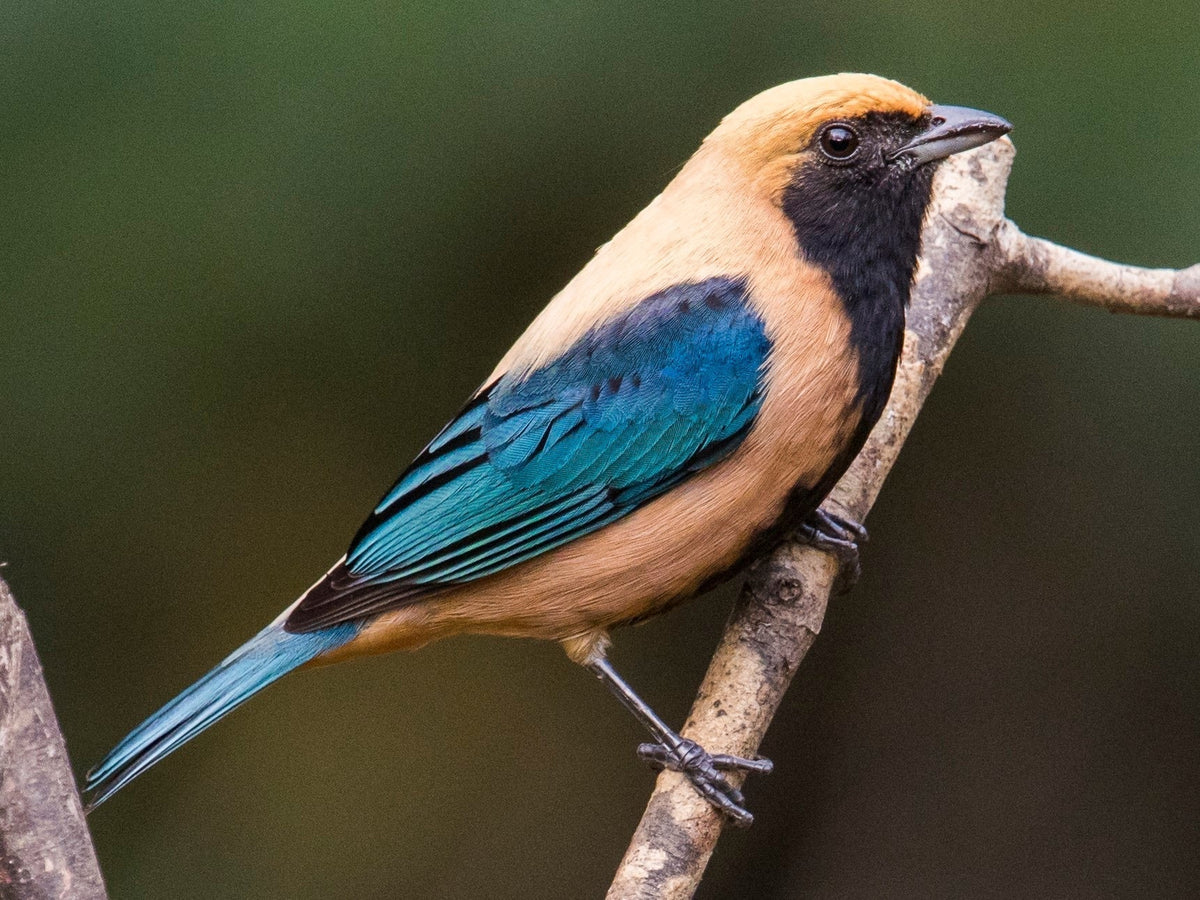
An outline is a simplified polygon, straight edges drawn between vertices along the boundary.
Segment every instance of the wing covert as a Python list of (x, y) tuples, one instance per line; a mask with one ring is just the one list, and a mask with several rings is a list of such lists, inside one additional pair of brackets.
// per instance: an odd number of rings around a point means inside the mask
[(286, 622), (289, 630), (308, 631), (367, 616), (443, 589), (501, 571), (613, 522), (732, 452), (746, 436), (760, 407), (769, 346), (764, 324), (751, 307), (744, 279), (717, 278), (670, 287), (645, 299), (628, 312), (588, 332), (555, 360), (527, 374), (504, 376), (480, 392), (408, 467), (357, 534), (344, 561), (305, 596)]

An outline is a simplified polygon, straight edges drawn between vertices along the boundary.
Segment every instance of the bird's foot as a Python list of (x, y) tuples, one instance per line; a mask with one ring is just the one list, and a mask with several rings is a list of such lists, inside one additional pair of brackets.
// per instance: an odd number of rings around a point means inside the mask
[(861, 571), (859, 555), (860, 545), (870, 539), (866, 528), (860, 523), (818, 508), (803, 521), (797, 530), (797, 537), (815, 548), (836, 555), (848, 571), (852, 583), (857, 581)]
[(738, 771), (768, 774), (773, 770), (773, 763), (767, 759), (748, 759), (725, 754), (710, 754), (696, 742), (679, 737), (673, 747), (663, 743), (642, 743), (637, 749), (638, 756), (656, 769), (669, 769), (683, 773), (702, 797), (739, 827), (749, 827), (753, 822), (753, 816), (744, 806), (745, 798), (741, 791), (729, 782), (721, 772)]

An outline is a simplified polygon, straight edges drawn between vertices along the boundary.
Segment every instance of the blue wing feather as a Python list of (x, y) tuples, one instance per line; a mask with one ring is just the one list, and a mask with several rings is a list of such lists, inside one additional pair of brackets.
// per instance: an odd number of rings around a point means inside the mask
[(354, 541), (343, 565), (304, 599), (287, 622), (289, 630), (307, 631), (362, 617), (451, 585), (491, 575), (613, 522), (734, 451), (749, 430), (760, 406), (770, 345), (763, 322), (751, 308), (744, 280), (716, 278), (669, 288), (647, 298), (624, 315), (592, 330), (556, 359), (529, 373), (503, 376), (474, 399), (428, 446), (386, 495)]

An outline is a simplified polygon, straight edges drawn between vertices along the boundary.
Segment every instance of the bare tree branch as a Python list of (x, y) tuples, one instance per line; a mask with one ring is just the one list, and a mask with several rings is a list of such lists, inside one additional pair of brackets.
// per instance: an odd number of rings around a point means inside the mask
[(100, 900), (107, 897), (65, 748), (27, 624), (6, 583), (0, 577), (0, 899), (13, 900)]
[[(861, 522), (871, 508), (921, 408), (971, 314), (988, 294), (1016, 292), (1059, 294), (1075, 302), (1127, 313), (1200, 318), (1200, 264), (1184, 270), (1151, 270), (1115, 264), (1026, 235), (1004, 216), (1004, 193), (1015, 150), (1007, 139), (949, 159), (936, 175), (934, 196), (923, 235), (923, 256), (908, 315), (904, 351), (888, 406), (862, 452), (824, 504)], [(838, 586), (842, 566), (833, 556), (788, 540), (752, 568), (695, 701), (683, 734), (714, 752), (753, 757), (787, 687), (819, 631), (829, 597)], [(720, 834), (723, 821), (679, 773), (664, 771), (659, 777), (647, 807), (608, 892), (607, 900), (684, 900), (694, 895)]]
[(1200, 263), (1183, 270), (1142, 268), (1114, 263), (1067, 248), (1046, 240), (1025, 235), (1010, 221), (1006, 220), (996, 238), (1003, 262), (998, 274), (997, 286), (1006, 293), (1053, 294), (1083, 305), (1098, 306), (1113, 312), (1184, 318), (1200, 318)]

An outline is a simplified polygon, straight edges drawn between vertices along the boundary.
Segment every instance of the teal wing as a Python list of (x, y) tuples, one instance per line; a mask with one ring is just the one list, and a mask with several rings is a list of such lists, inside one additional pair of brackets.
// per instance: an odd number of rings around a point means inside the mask
[(525, 375), (505, 376), (477, 395), (404, 472), (357, 534), (344, 561), (306, 595), (285, 623), (289, 631), (307, 632), (370, 616), (449, 587), (491, 575), (594, 531), (634, 511), (698, 471), (728, 456), (742, 442), (760, 409), (769, 344), (764, 325), (750, 305), (744, 281), (716, 277), (702, 282), (677, 285), (648, 297), (624, 315), (592, 330), (552, 362)]

